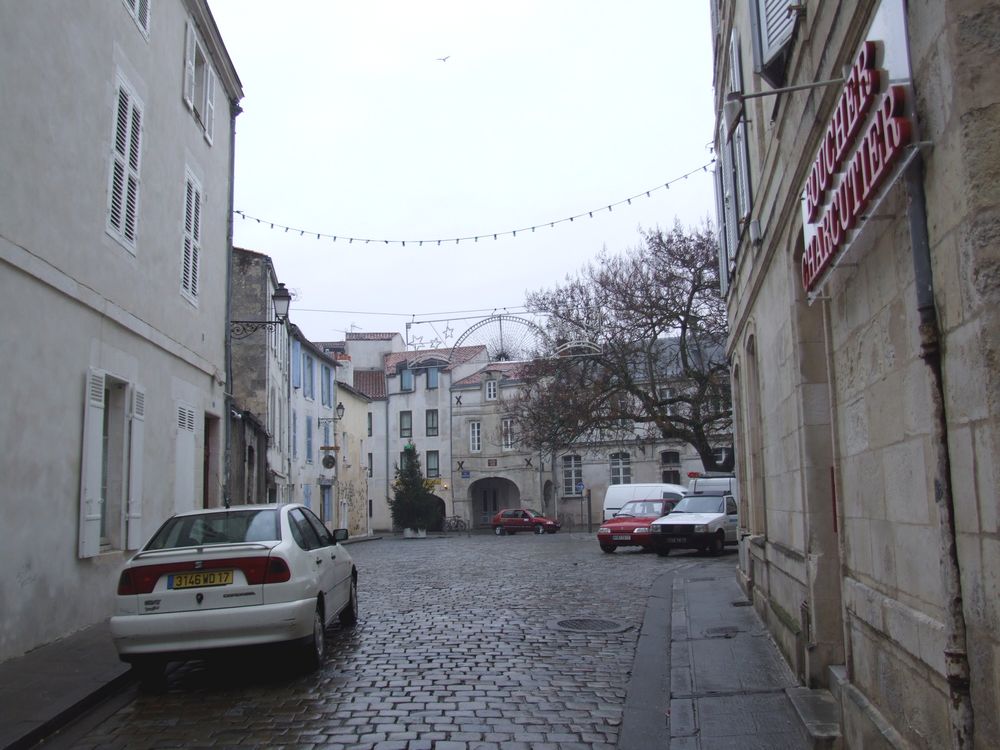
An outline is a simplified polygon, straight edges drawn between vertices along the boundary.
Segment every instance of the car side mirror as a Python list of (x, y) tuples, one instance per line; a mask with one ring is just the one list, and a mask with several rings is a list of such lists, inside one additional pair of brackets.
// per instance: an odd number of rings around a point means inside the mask
[(335, 542), (339, 543), (345, 541), (349, 538), (349, 533), (348, 529), (344, 528), (339, 528), (334, 531), (334, 538)]

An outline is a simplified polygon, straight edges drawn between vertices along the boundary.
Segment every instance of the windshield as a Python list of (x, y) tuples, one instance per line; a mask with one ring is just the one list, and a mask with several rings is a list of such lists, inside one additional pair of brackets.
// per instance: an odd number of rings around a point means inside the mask
[(671, 513), (724, 513), (724, 505), (723, 496), (719, 495), (705, 495), (703, 496), (687, 496), (676, 505)]
[[(659, 516), (667, 512), (664, 508), (664, 501), (658, 500), (643, 500), (641, 501), (631, 501), (625, 504), (619, 512), (614, 515), (621, 516)], [(667, 501), (666, 505), (668, 509), (671, 503)]]
[(247, 542), (276, 541), (280, 539), (278, 528), (278, 511), (274, 509), (265, 509), (178, 516), (170, 519), (163, 525), (146, 546), (146, 550), (153, 550), (206, 545)]

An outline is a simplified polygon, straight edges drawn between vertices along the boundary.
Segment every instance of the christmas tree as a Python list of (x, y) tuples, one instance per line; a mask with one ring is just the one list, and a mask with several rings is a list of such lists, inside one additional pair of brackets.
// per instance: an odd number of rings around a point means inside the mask
[(436, 527), (440, 518), (433, 493), (433, 485), (423, 475), (419, 456), (413, 443), (408, 443), (404, 448), (401, 465), (397, 465), (393, 487), (393, 497), (389, 502), (393, 523), (396, 528), (407, 529), (427, 529)]

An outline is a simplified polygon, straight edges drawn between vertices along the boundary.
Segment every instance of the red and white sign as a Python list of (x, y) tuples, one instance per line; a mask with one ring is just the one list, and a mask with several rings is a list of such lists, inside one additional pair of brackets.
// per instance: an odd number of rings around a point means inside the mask
[[(859, 222), (892, 173), (914, 136), (907, 105), (909, 70), (904, 30), (889, 41), (869, 38), (861, 46), (848, 75), (805, 184), (803, 200), (803, 217), (805, 246), (801, 268), (803, 286), (807, 292), (814, 290), (840, 253), (844, 250)], [(889, 44), (903, 44), (902, 58), (906, 63), (905, 78), (899, 78), (898, 71), (881, 70), (877, 64), (878, 58), (890, 58), (884, 51)], [(885, 28), (884, 17), (882, 24), (872, 23), (882, 32)], [(890, 14), (897, 4), (888, 3)], [(879, 16), (887, 15), (880, 9)]]

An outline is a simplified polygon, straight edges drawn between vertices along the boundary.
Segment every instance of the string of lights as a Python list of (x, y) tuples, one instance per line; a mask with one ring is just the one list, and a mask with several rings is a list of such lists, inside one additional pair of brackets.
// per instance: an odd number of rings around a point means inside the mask
[(326, 239), (335, 242), (394, 245), (407, 246), (407, 244), (419, 246), (427, 245), (458, 244), (464, 242), (475, 242), (507, 236), (517, 237), (519, 233), (535, 232), (537, 229), (552, 228), (559, 224), (570, 223), (585, 217), (592, 218), (597, 214), (605, 211), (610, 212), (615, 208), (624, 205), (631, 205), (633, 201), (644, 197), (649, 198), (653, 192), (669, 189), (671, 185), (678, 183), (700, 172), (706, 172), (715, 162), (714, 158), (708, 163), (655, 187), (600, 207), (564, 218), (541, 223), (516, 229), (450, 238), (416, 239), (388, 239), (366, 238), (331, 234), (287, 225), (267, 219), (250, 215), (242, 210), (237, 209), (233, 212), (244, 220), (254, 221), (263, 225), (269, 225), (270, 229), (312, 237), (318, 240)]

